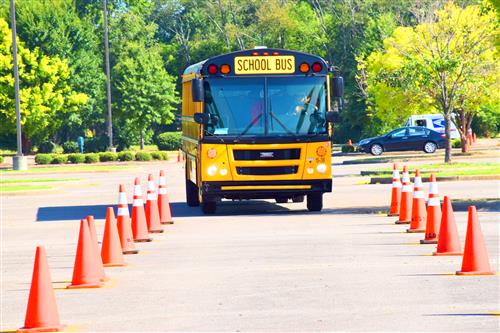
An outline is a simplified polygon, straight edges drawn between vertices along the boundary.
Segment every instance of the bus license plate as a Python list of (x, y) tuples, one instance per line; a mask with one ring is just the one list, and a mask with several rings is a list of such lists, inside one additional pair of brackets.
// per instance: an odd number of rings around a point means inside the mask
[(234, 64), (235, 74), (290, 74), (295, 72), (295, 60), (294, 56), (244, 56), (240, 57), (235, 57)]

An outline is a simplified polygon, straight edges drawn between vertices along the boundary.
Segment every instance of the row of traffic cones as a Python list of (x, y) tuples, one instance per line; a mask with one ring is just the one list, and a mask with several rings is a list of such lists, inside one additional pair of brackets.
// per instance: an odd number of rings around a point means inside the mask
[(437, 244), (435, 255), (463, 255), (462, 267), (460, 271), (457, 271), (457, 275), (489, 275), (494, 274), (490, 267), (487, 251), (484, 242), (477, 215), (476, 207), (471, 205), (468, 209), (468, 224), (464, 252), (461, 251), (459, 239), (451, 202), (448, 196), (444, 196), (443, 211), (441, 207), (437, 183), (434, 175), (430, 173), (429, 182), (429, 195), (427, 203), (425, 201), (422, 180), (418, 169), (415, 172), (413, 193), (411, 187), (411, 183), (407, 167), (403, 166), (402, 185), (399, 178), (399, 171), (394, 163), (393, 168), (391, 202), (388, 216), (400, 216), (395, 224), (409, 224), (408, 233), (425, 233), (424, 239), (420, 240), (420, 244)]
[[(113, 207), (108, 207), (106, 211), (106, 219), (101, 250), (99, 246), (93, 216), (88, 216), (80, 221), (80, 225), (76, 255), (71, 283), (66, 288), (70, 289), (79, 288), (98, 288), (104, 286), (104, 282), (109, 280), (105, 274), (104, 267), (119, 266), (126, 266), (123, 254), (135, 254), (139, 252), (135, 247), (134, 242), (150, 241), (149, 232), (154, 233), (163, 232), (161, 224), (173, 224), (167, 191), (165, 174), (161, 170), (159, 183), (158, 196), (156, 192), (153, 176), (149, 174), (146, 208), (144, 206), (139, 179), (135, 178), (134, 187), (134, 198), (132, 212), (132, 220), (130, 220), (126, 194), (123, 185), (119, 185), (119, 192), (117, 218), (115, 216)], [(60, 331), (65, 327), (60, 322), (54, 293), (52, 285), (44, 246), (37, 246), (35, 261), (24, 327), (17, 331), (22, 332), (37, 332)]]

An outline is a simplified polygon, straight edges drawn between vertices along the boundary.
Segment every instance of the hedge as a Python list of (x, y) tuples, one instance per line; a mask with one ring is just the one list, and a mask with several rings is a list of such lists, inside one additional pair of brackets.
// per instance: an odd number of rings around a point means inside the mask
[(168, 160), (168, 155), (166, 151), (158, 151), (156, 152), (151, 152), (151, 155), (154, 160)]
[(52, 164), (64, 164), (68, 162), (68, 157), (67, 155), (59, 154), (54, 154), (52, 157), (51, 165)]
[(99, 154), (95, 153), (88, 153), (90, 154), (85, 154), (85, 163), (91, 164), (89, 163), (95, 163), (99, 162)]
[(85, 156), (84, 154), (76, 153), (77, 154), (72, 154), (68, 155), (68, 162), (72, 163), (73, 164), (77, 164), (86, 162), (85, 161)]
[(133, 161), (135, 158), (135, 156), (133, 152), (129, 151), (122, 151), (117, 154), (117, 157), (119, 161)]
[(118, 159), (118, 155), (117, 153), (109, 152), (102, 152), (100, 153), (99, 154), (99, 160), (102, 162), (115, 161)]
[(4, 157), (2, 156), (0, 156), (0, 163), (3, 163), (4, 161)]
[(139, 151), (141, 152), (137, 152), (135, 157), (137, 161), (151, 161), (152, 157), (150, 153), (149, 152), (145, 152)]
[(68, 141), (62, 144), (63, 151), (65, 154), (78, 153), (79, 153), (79, 147), (77, 143), (77, 142), (72, 141)]
[(35, 156), (35, 160), (36, 164), (44, 165), (46, 164), (50, 164), (53, 158), (51, 154), (38, 154)]
[(181, 132), (166, 132), (157, 136), (156, 143), (158, 147), (159, 150), (166, 150), (168, 151), (177, 150), (182, 147), (181, 146), (182, 142), (181, 137)]
[(341, 150), (344, 154), (345, 153), (355, 152), (355, 147), (352, 145), (342, 145)]
[(452, 140), (451, 144), (452, 148), (461, 148), (461, 139), (456, 139)]

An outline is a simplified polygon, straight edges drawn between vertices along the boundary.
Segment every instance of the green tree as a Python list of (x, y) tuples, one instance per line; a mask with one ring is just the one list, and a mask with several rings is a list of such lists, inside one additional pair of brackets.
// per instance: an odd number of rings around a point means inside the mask
[[(451, 162), (450, 122), (455, 111), (461, 121), (457, 123), (462, 139), (463, 144), (466, 148), (466, 135), (473, 117), (483, 103), (498, 98), (499, 70), (495, 57), (496, 50), (494, 44), (497, 33), (496, 17), (494, 12), (476, 5), (461, 8), (449, 2), (444, 8), (433, 13), (427, 22), (418, 24), (415, 28), (407, 27), (400, 27), (395, 30), (392, 36), (384, 41), (384, 51), (372, 53), (368, 58), (368, 81), (376, 107), (381, 106), (379, 112), (384, 112), (383, 103), (388, 103), (381, 95), (379, 99), (376, 94), (391, 94), (403, 104), (407, 101), (411, 108), (421, 109), (429, 104), (444, 114), (447, 143), (444, 162)], [(401, 112), (396, 109), (391, 112)]]
[(103, 132), (105, 120), (104, 103), (104, 88), (103, 55), (100, 49), (100, 42), (102, 34), (102, 28), (94, 24), (89, 17), (79, 17), (74, 0), (38, 0), (36, 1), (18, 1), (16, 6), (17, 14), (17, 31), (20, 38), (25, 41), (26, 46), (31, 49), (39, 48), (42, 53), (51, 56), (56, 56), (67, 61), (70, 71), (68, 83), (74, 90), (84, 93), (88, 96), (88, 102), (79, 107), (79, 112), (72, 113), (58, 120), (62, 124), (58, 134), (60, 140), (64, 141), (82, 134), (88, 130)]
[(139, 137), (140, 146), (143, 150), (145, 139), (150, 139), (153, 124), (167, 124), (173, 121), (173, 111), (178, 99), (175, 89), (175, 79), (166, 72), (161, 55), (161, 50), (155, 39), (155, 33), (157, 28), (155, 24), (146, 24), (142, 17), (132, 11), (116, 15), (112, 22), (111, 46), (113, 45), (111, 58), (113, 67), (113, 101), (115, 113), (119, 123), (123, 126), (122, 130), (135, 138)]
[[(20, 83), (20, 100), (23, 134), (24, 151), (30, 152), (32, 143), (39, 143), (53, 135), (62, 124), (61, 114), (68, 116), (77, 112), (81, 106), (88, 102), (88, 95), (73, 90), (69, 84), (70, 71), (66, 61), (54, 56), (46, 56), (36, 47), (32, 52), (22, 42), (18, 41), (18, 55)], [(14, 134), (16, 130), (16, 118), (15, 111), (11, 32), (6, 21), (0, 18), (0, 124), (0, 134)]]

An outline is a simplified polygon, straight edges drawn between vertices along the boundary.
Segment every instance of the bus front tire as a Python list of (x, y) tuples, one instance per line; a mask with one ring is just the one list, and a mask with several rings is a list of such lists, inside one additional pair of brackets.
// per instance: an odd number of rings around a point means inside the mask
[(216, 211), (216, 202), (214, 201), (205, 201), (201, 203), (201, 208), (203, 213), (206, 214), (214, 214)]
[(288, 202), (288, 198), (284, 197), (279, 197), (275, 198), (276, 203), (281, 204), (286, 203)]
[(321, 211), (323, 206), (323, 198), (322, 193), (313, 193), (307, 195), (307, 207), (309, 211)]

